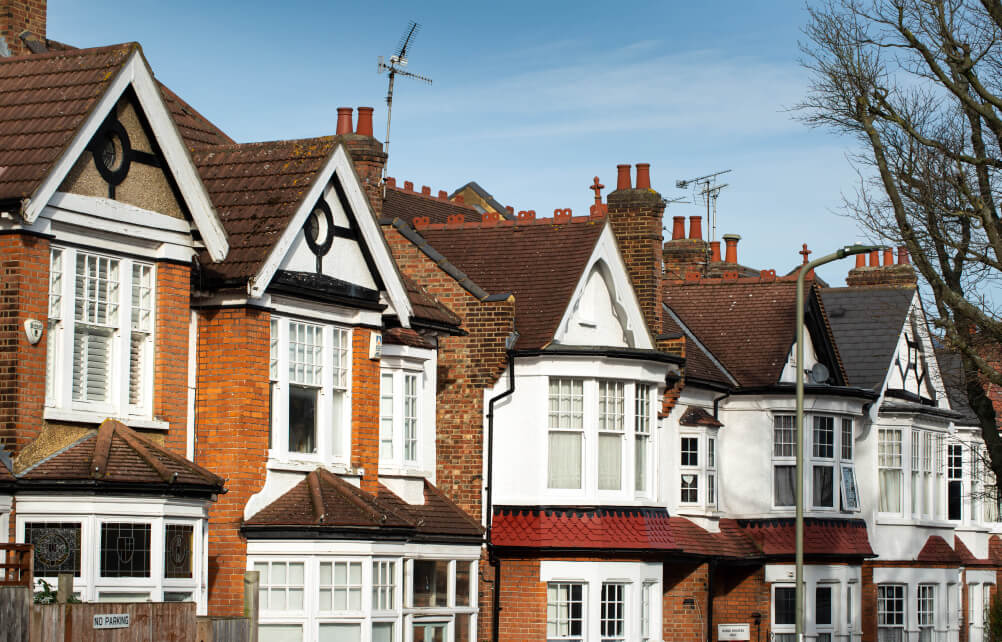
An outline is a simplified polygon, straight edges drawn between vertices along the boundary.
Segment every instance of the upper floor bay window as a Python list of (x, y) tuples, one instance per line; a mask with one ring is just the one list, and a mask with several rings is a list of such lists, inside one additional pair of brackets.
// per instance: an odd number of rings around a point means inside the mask
[(679, 439), (679, 502), (683, 505), (704, 506), (709, 509), (715, 508), (717, 503), (717, 486), (716, 482), (717, 454), (715, 430), (711, 433), (682, 433)]
[[(962, 446), (958, 444), (946, 444), (946, 434), (922, 429), (905, 430), (897, 427), (886, 427), (878, 430), (878, 456), (879, 512), (915, 518), (934, 519), (960, 519), (962, 492)], [(947, 486), (948, 475), (951, 482), (953, 486)], [(947, 497), (947, 488), (954, 494)]]
[(280, 457), (319, 457), (343, 462), (347, 460), (348, 440), (350, 436), (350, 409), (346, 399), (349, 385), (350, 333), (346, 328), (277, 317), (271, 319), (270, 366), (271, 392), (271, 447), (274, 455)]
[(46, 379), (46, 405), (55, 409), (98, 413), (111, 416), (150, 418), (152, 414), (155, 273), (153, 265), (129, 258), (101, 255), (71, 248), (53, 247), (50, 254)]
[[(651, 487), (652, 427), (654, 420), (654, 387), (646, 384), (609, 380), (588, 380), (565, 378), (550, 378), (548, 401), (548, 456), (547, 487), (553, 489), (578, 489), (595, 488), (599, 491), (622, 491), (649, 494)], [(591, 450), (588, 446), (589, 441), (596, 444)]]
[(419, 394), (423, 372), (417, 371), (383, 369), (381, 373), (380, 394), (380, 464), (401, 467), (414, 467), (419, 465), (420, 458), (419, 447), (420, 440), (419, 423)]
[[(805, 433), (809, 434), (810, 440), (807, 481), (810, 485), (807, 495), (812, 509), (852, 511), (859, 510), (858, 490), (855, 478), (854, 460), (853, 422), (852, 418), (826, 415), (810, 415), (805, 417)], [(773, 444), (773, 475), (774, 505), (780, 507), (795, 506), (795, 482), (796, 444), (795, 417), (790, 415), (776, 415), (774, 419)]]

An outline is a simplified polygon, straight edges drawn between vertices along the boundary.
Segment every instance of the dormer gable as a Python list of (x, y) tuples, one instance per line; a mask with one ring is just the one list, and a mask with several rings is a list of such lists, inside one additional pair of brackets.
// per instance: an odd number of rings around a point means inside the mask
[(940, 374), (931, 338), (917, 290), (901, 329), (892, 357), (885, 384), (885, 391), (890, 394), (903, 394), (933, 405), (940, 405), (945, 402), (946, 394)]
[(572, 345), (622, 347), (649, 349), (653, 348), (653, 341), (645, 323), (644, 317), (611, 228), (606, 226), (599, 238), (580, 278), (561, 321), (553, 337), (553, 344)]
[(161, 257), (188, 261), (199, 246), (203, 246), (212, 261), (220, 261), (229, 251), (225, 233), (138, 45), (134, 43), (89, 50), (74, 50), (26, 57), (0, 62), (0, 92), (20, 96), (20, 100), (0, 101), (0, 119), (7, 124), (0, 143), (0, 163), (6, 167), (0, 185), (0, 200), (17, 201), (15, 226), (50, 234), (55, 220), (65, 228), (96, 228), (141, 241), (156, 255), (157, 242), (188, 247)]

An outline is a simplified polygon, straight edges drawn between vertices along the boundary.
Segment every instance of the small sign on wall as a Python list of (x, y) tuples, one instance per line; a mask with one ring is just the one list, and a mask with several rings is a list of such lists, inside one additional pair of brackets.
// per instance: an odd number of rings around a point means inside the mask
[(750, 640), (750, 625), (746, 623), (742, 624), (718, 624), (718, 640), (738, 640), (745, 641)]
[(369, 358), (372, 360), (377, 360), (381, 358), (382, 346), (382, 334), (378, 332), (372, 332), (370, 335), (370, 349)]
[(129, 628), (130, 624), (130, 615), (127, 613), (122, 613), (118, 614), (98, 614), (93, 616), (93, 629), (106, 629)]

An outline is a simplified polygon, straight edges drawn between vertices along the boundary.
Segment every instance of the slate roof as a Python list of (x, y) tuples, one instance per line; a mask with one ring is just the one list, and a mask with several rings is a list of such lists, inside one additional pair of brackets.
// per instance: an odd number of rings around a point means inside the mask
[(665, 509), (645, 508), (597, 508), (593, 509), (518, 507), (496, 506), (492, 526), (492, 541), (497, 546), (519, 548), (599, 549), (610, 550), (649, 550), (654, 551), (679, 550), (672, 534), (669, 515)]
[(97, 430), (21, 472), (17, 478), (22, 482), (45, 484), (57, 483), (69, 487), (79, 483), (88, 486), (113, 485), (120, 488), (135, 485), (159, 487), (167, 493), (195, 492), (214, 493), (222, 492), (224, 484), (222, 478), (188, 460), (153, 443), (116, 420), (106, 419)]
[(338, 136), (305, 139), (202, 147), (192, 150), (192, 156), (227, 233), (230, 247), (229, 253), (223, 262), (214, 264), (207, 260), (202, 261), (204, 275), (212, 284), (240, 284), (257, 273), (272, 249), (286, 229), (305, 195), (339, 142)]
[(848, 375), (848, 383), (853, 386), (880, 390), (887, 374), (915, 292), (913, 288), (862, 288), (846, 287), (822, 289), (822, 296), (831, 326)]
[(477, 285), (491, 294), (510, 293), (515, 296), (515, 326), (520, 336), (515, 347), (519, 349), (536, 349), (544, 347), (551, 341), (597, 241), (605, 225), (605, 218), (582, 218), (556, 225), (550, 218), (526, 223), (503, 221), (495, 226), (482, 224), (433, 226), (417, 229), (420, 236)]
[(139, 46), (136, 42), (105, 47), (0, 58), (0, 200), (29, 198), (60, 157), (115, 77), (117, 71)]
[(951, 409), (959, 415), (957, 422), (962, 425), (979, 425), (979, 420), (972, 408), (965, 388), (966, 384), (960, 355), (944, 349), (936, 349), (935, 352), (940, 371)]
[(664, 287), (664, 304), (673, 311), (696, 337), (743, 387), (768, 386), (778, 382), (794, 342), (795, 328), (796, 281), (765, 281), (741, 278), (667, 282)]
[(424, 491), (425, 505), (409, 505), (381, 484), (375, 497), (322, 468), (317, 468), (291, 489), (245, 521), (245, 531), (250, 532), (277, 528), (337, 534), (363, 533), (376, 531), (402, 539), (451, 540), (464, 540), (478, 543), (481, 539), (481, 529), (469, 516), (426, 481)]
[(393, 186), (387, 181), (382, 213), (382, 218), (391, 220), (397, 218), (413, 225), (416, 218), (427, 217), (430, 223), (446, 223), (450, 216), (461, 215), (469, 222), (480, 221), (482, 217), (481, 213), (470, 205), (457, 203), (429, 195), (425, 195)]
[[(875, 557), (869, 542), (865, 521), (861, 519), (804, 518), (804, 555), (850, 557)], [(766, 519), (737, 519), (737, 524), (763, 554), (770, 556), (791, 556), (795, 554), (795, 521), (791, 518), (768, 518)]]

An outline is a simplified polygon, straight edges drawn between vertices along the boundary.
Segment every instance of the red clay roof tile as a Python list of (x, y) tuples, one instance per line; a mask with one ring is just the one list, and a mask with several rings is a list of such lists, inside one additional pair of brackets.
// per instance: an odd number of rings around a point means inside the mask
[(496, 507), (492, 524), (492, 540), (496, 546), (523, 548), (555, 548), (623, 550), (678, 550), (679, 546), (673, 537), (668, 512), (662, 509), (643, 508), (639, 509), (548, 509), (532, 507)]
[[(865, 522), (861, 519), (804, 518), (804, 555), (844, 556), (842, 557), (870, 557), (875, 556), (870, 546)], [(793, 518), (778, 518), (774, 519), (736, 519), (737, 524), (765, 555), (774, 556), (786, 556), (795, 554), (795, 526)]]
[(398, 188), (387, 186), (383, 205), (382, 216), (389, 219), (398, 218), (413, 226), (415, 218), (426, 217), (430, 223), (446, 223), (451, 216), (462, 215), (466, 222), (480, 222), (483, 216), (470, 205), (456, 203), (436, 197), (408, 191)]
[[(943, 537), (936, 535), (931, 535), (915, 559), (920, 562), (958, 564), (962, 562), (961, 556), (950, 547)], [(966, 552), (970, 555), (969, 551)]]
[(723, 519), (719, 521), (719, 532), (709, 532), (685, 517), (670, 517), (670, 525), (673, 537), (681, 549), (686, 553), (703, 556), (741, 558), (758, 557), (762, 554), (751, 539), (745, 535), (734, 519)]

